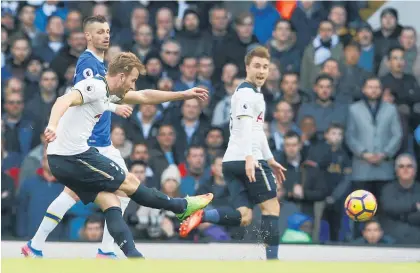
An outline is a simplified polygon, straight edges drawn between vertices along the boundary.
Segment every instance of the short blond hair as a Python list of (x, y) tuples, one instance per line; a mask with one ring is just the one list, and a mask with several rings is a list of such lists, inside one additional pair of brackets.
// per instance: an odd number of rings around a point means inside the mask
[(110, 62), (108, 67), (108, 71), (107, 73), (112, 76), (113, 76), (119, 73), (129, 74), (134, 68), (138, 70), (140, 74), (144, 75), (146, 72), (145, 66), (143, 65), (136, 55), (130, 52), (121, 52), (123, 53), (118, 53)]
[(271, 57), (269, 52), (267, 48), (262, 46), (258, 46), (248, 52), (245, 57), (245, 64), (248, 65), (249, 65), (254, 57), (258, 57), (266, 59), (270, 61)]

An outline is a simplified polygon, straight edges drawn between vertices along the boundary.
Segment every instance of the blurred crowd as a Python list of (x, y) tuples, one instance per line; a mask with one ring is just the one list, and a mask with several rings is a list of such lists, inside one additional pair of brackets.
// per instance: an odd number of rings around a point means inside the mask
[[(1, 29), (2, 169), (2, 200), (1, 229), (3, 237), (28, 238), (33, 236), (48, 206), (64, 188), (51, 174), (44, 154), (45, 142), (42, 133), (56, 98), (71, 88), (77, 59), (87, 46), (82, 27), (83, 18), (90, 15), (104, 15), (111, 26), (111, 45), (106, 54), (106, 61), (120, 51), (130, 51), (136, 54), (146, 66), (147, 74), (136, 81), (137, 89), (155, 89), (177, 92), (199, 85), (209, 90), (211, 100), (204, 102), (194, 100), (135, 106), (132, 116), (126, 120), (113, 115), (111, 138), (114, 146), (119, 149), (131, 172), (149, 187), (155, 187), (172, 197), (212, 192), (216, 196), (211, 206), (229, 206), (229, 195), (222, 172), (222, 157), (229, 137), (230, 99), (236, 87), (245, 77), (244, 55), (258, 43), (267, 46), (271, 52), (270, 74), (262, 91), (268, 104), (265, 122), (266, 134), (275, 158), (287, 168), (286, 180), (277, 191), (281, 206), (282, 242), (350, 242), (368, 244), (420, 244), (420, 185), (416, 181), (418, 161), (420, 157), (420, 55), (415, 28), (400, 25), (398, 12), (392, 8), (383, 9), (380, 18), (380, 28), (375, 30), (360, 18), (359, 11), (367, 2), (325, 1), (297, 1), (291, 10), (282, 9), (278, 2), (168, 1), (2, 1)], [(137, 239), (176, 240), (179, 223), (171, 213), (143, 207), (131, 202), (124, 215)], [(102, 237), (103, 219), (96, 206), (77, 203), (51, 235), (50, 239), (98, 241)], [(367, 189), (377, 197), (379, 204), (378, 217), (362, 225), (355, 225), (345, 217), (343, 200), (352, 189)], [(257, 207), (252, 227), (230, 229), (203, 223), (187, 240), (205, 240), (218, 241), (258, 239), (259, 213)], [(307, 176), (306, 168), (317, 168), (316, 175)]]

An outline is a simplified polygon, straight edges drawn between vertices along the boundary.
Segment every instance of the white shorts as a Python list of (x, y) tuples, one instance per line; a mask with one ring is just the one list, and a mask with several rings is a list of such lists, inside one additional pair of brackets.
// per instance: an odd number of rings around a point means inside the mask
[(127, 168), (124, 160), (121, 155), (120, 151), (117, 149), (112, 145), (105, 147), (93, 147), (97, 149), (98, 149), (99, 153), (110, 159), (116, 163), (117, 163), (119, 167), (125, 171), (127, 173), (129, 172)]

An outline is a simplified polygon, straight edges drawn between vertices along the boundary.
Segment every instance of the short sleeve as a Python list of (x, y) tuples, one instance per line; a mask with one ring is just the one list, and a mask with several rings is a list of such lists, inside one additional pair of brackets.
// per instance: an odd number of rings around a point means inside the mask
[(253, 104), (252, 100), (254, 92), (252, 89), (244, 88), (235, 92), (237, 92), (237, 99), (235, 113), (236, 117), (242, 116), (246, 116), (253, 117), (254, 113), (253, 108)]
[(95, 64), (87, 59), (83, 60), (77, 64), (74, 78), (74, 82), (75, 84), (85, 79), (93, 78), (95, 75), (99, 73), (99, 71), (97, 71), (96, 66)]
[(106, 87), (104, 83), (98, 80), (93, 79), (89, 79), (87, 80), (83, 80), (76, 84), (73, 88), (73, 90), (78, 90), (82, 96), (83, 100), (83, 104), (93, 102), (102, 98), (106, 96)]

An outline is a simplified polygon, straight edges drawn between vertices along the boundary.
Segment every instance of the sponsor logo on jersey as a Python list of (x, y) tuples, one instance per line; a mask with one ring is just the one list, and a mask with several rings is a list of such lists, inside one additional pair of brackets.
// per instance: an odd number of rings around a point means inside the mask
[(83, 73), (84, 78), (90, 78), (94, 77), (94, 74), (92, 69), (90, 68), (86, 68), (83, 72)]

